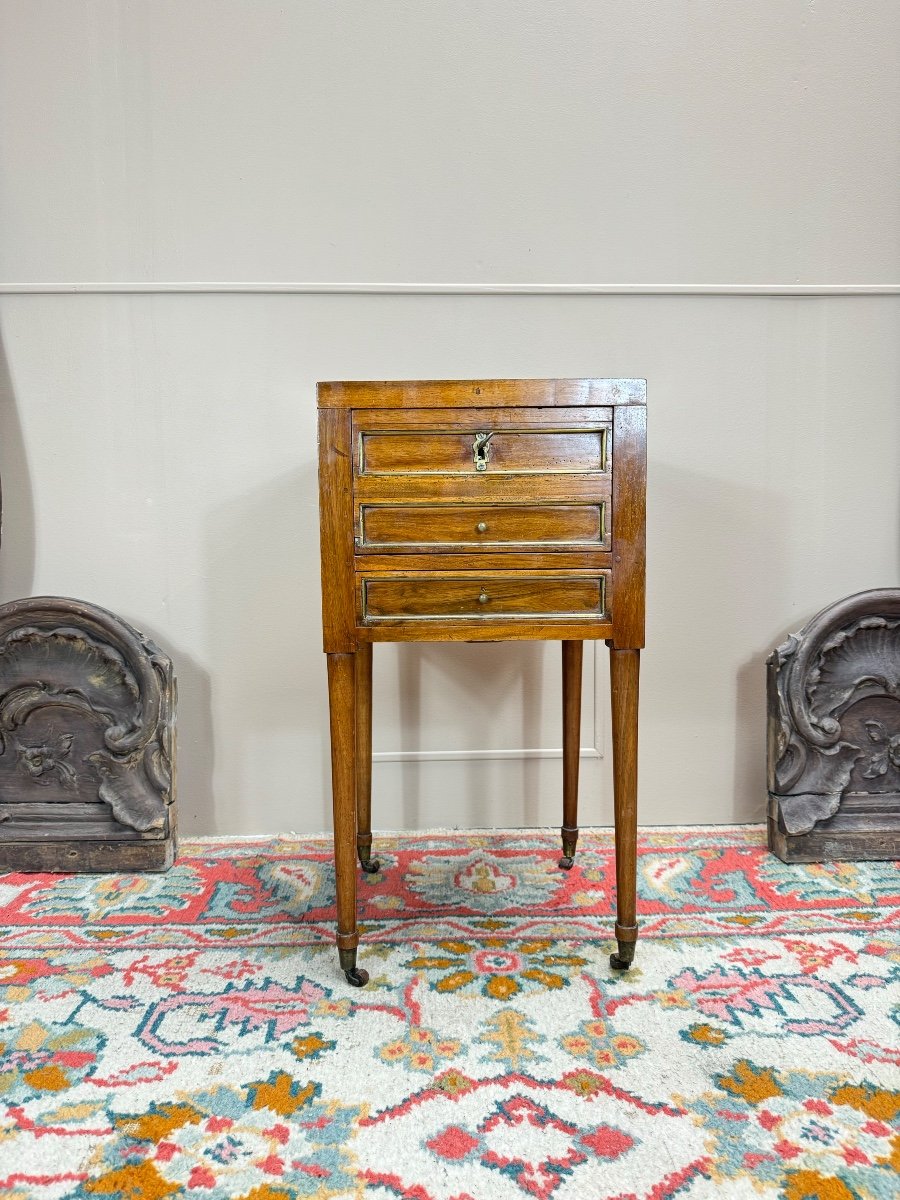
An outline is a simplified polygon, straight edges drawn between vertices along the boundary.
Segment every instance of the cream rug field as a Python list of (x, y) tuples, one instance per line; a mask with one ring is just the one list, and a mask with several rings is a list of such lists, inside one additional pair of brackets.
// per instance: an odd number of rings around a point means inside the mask
[(596, 1200), (679, 1196), (859, 1200), (898, 1194), (897, 871), (891, 863), (785, 866), (766, 852), (760, 827), (645, 830), (639, 864), (641, 938), (634, 967), (624, 975), (610, 971), (613, 859), (609, 832), (584, 832), (573, 871), (559, 871), (557, 836), (533, 831), (376, 838), (381, 872), (359, 880), (364, 930), (360, 961), (372, 978), (364, 990), (347, 986), (333, 950), (333, 875), (327, 838), (188, 842), (170, 873), (159, 876), (0, 876), (0, 1196), (7, 1200), (99, 1197), (146, 1200), (182, 1195), (214, 1200), (359, 1197), (371, 1200)]

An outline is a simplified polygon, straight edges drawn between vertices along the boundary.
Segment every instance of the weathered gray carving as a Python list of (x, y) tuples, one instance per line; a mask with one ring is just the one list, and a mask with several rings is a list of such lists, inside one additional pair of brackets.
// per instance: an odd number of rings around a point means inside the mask
[(770, 847), (788, 861), (814, 861), (820, 858), (888, 858), (900, 854), (900, 589), (876, 589), (846, 598), (819, 613), (807, 626), (776, 649), (768, 660), (768, 771)]
[(0, 605), (0, 869), (54, 870), (163, 869), (174, 857), (174, 750), (175, 684), (171, 660), (156, 646), (116, 616), (97, 606), (58, 597), (38, 597)]

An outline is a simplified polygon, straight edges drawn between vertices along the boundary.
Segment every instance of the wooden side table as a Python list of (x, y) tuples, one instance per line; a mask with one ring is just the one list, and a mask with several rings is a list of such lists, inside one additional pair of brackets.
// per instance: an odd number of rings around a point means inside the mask
[(561, 640), (563, 649), (563, 868), (571, 867), (577, 840), (577, 789), (583, 640), (604, 639), (610, 647), (617, 899), (615, 969), (626, 969), (633, 960), (636, 940), (636, 815), (639, 652), (644, 640), (645, 544), (645, 381), (583, 379), (368, 382), (327, 382), (318, 384), (320, 501), (324, 647), (328, 665), (339, 958), (349, 983), (360, 987), (369, 976), (357, 967), (356, 858), (366, 872), (379, 869), (371, 859), (371, 706), (372, 644), (381, 641)]

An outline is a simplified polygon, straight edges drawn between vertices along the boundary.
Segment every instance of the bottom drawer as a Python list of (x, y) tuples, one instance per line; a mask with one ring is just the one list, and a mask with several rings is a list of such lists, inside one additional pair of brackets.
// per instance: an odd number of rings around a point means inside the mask
[(469, 620), (575, 618), (581, 620), (605, 620), (606, 571), (590, 575), (542, 576), (473, 574), (444, 576), (365, 578), (361, 580), (361, 615), (364, 623), (386, 620), (461, 619)]

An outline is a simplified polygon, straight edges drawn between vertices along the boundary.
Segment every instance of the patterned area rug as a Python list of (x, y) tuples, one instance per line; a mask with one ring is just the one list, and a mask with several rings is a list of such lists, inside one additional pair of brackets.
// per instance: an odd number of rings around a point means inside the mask
[(573, 871), (560, 872), (554, 834), (506, 832), (377, 838), (382, 872), (360, 881), (365, 926), (360, 961), (372, 977), (365, 990), (346, 986), (333, 949), (333, 877), (328, 839), (187, 842), (173, 870), (162, 876), (0, 876), (0, 1097), (0, 1193), (4, 1200), (103, 1197), (144, 1200), (186, 1195), (218, 1200), (357, 1197), (376, 1200), (584, 1200), (712, 1196), (844, 1200), (896, 1197), (899, 1039), (890, 1008), (896, 1001), (898, 878), (890, 863), (785, 866), (765, 851), (759, 827), (645, 830), (639, 868), (641, 934), (635, 966), (624, 976), (609, 970), (613, 857), (609, 832), (584, 833)]

